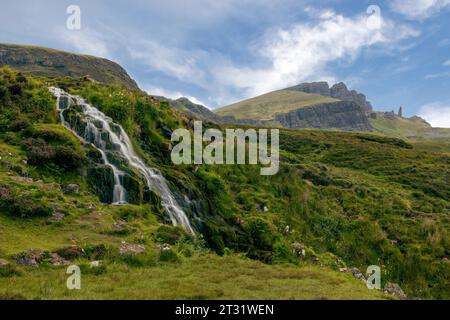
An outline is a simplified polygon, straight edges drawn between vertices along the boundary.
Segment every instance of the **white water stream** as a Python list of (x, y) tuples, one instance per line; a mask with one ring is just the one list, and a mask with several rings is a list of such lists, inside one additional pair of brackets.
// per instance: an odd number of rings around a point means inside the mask
[[(162, 205), (169, 215), (173, 225), (179, 225), (194, 234), (194, 232), (185, 213), (179, 205), (170, 190), (165, 179), (157, 169), (148, 167), (145, 163), (134, 151), (131, 141), (126, 133), (121, 126), (115, 123), (108, 117), (96, 108), (87, 103), (83, 98), (78, 96), (69, 94), (61, 89), (52, 87), (48, 90), (57, 97), (57, 107), (61, 123), (75, 134), (83, 141), (91, 144), (101, 153), (104, 164), (109, 166), (113, 169), (115, 183), (113, 193), (113, 202), (117, 204), (127, 203), (126, 191), (122, 183), (123, 172), (116, 167), (108, 158), (107, 153), (107, 145), (114, 145), (114, 151), (118, 152), (128, 163), (132, 167), (138, 170), (144, 178), (149, 188), (155, 192), (160, 196)], [(77, 105), (81, 107), (84, 115), (84, 120), (86, 124), (83, 135), (80, 135), (64, 118), (63, 110), (73, 105)]]

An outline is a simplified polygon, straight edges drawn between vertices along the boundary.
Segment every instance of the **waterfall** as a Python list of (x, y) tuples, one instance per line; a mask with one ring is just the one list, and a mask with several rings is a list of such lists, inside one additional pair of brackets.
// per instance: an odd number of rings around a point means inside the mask
[[(84, 99), (78, 96), (69, 94), (58, 88), (51, 87), (49, 90), (57, 99), (57, 107), (61, 123), (85, 143), (89, 143), (95, 147), (101, 154), (104, 164), (111, 167), (114, 175), (113, 203), (120, 204), (126, 203), (126, 191), (122, 183), (124, 172), (119, 169), (113, 162), (108, 159), (107, 150), (107, 146), (112, 145), (115, 151), (119, 153), (122, 158), (126, 159), (128, 165), (138, 170), (142, 175), (150, 189), (158, 194), (161, 199), (161, 203), (168, 214), (173, 225), (179, 225), (194, 234), (194, 232), (186, 215), (175, 199), (169, 188), (165, 179), (157, 169), (148, 167), (142, 159), (135, 152), (130, 139), (122, 127), (96, 108), (87, 103)], [(83, 119), (86, 123), (83, 134), (78, 133), (66, 120), (63, 111), (73, 105), (81, 106), (84, 117)]]

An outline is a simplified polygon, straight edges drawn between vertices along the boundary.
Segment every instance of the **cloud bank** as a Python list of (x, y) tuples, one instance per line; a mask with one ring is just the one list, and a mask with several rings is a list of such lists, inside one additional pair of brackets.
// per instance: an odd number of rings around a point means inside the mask
[(428, 122), (434, 127), (450, 128), (450, 101), (448, 102), (436, 102), (424, 105), (420, 109), (418, 115), (423, 118)]
[(450, 0), (394, 0), (391, 4), (392, 10), (405, 16), (411, 19), (425, 19), (442, 10), (446, 8), (450, 7)]

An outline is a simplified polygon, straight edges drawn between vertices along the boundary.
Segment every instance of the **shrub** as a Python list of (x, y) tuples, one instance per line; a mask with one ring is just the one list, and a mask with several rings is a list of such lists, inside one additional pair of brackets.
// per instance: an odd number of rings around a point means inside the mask
[(156, 266), (157, 264), (157, 256), (153, 253), (148, 253), (146, 254), (129, 254), (123, 255), (118, 258), (120, 262), (127, 264), (128, 266), (135, 267), (149, 267)]
[(14, 265), (10, 264), (8, 264), (4, 266), (0, 266), (0, 278), (3, 277), (7, 277), (18, 276), (21, 274)]
[(159, 227), (156, 232), (155, 237), (157, 241), (163, 243), (174, 244), (179, 241), (186, 237), (186, 234), (184, 230), (180, 227), (175, 227), (163, 225), (163, 226)]
[(50, 216), (53, 212), (52, 208), (46, 203), (44, 201), (40, 195), (34, 195), (29, 193), (17, 194), (8, 186), (4, 185), (0, 187), (0, 208), (11, 215), (15, 216), (24, 217), (43, 217)]
[(172, 250), (165, 250), (160, 252), (159, 260), (163, 262), (176, 262), (180, 259), (179, 258), (176, 252)]

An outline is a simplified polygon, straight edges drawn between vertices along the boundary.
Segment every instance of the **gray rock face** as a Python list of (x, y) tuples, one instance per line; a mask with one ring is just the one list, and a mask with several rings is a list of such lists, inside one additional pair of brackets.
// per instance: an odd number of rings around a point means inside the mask
[(327, 82), (314, 82), (310, 83), (303, 83), (293, 87), (286, 89), (289, 90), (293, 90), (307, 93), (318, 94), (324, 96), (333, 98), (345, 101), (351, 101), (357, 104), (368, 114), (372, 112), (372, 106), (364, 94), (359, 93), (354, 90), (348, 90), (347, 86), (342, 82), (338, 83), (334, 85), (330, 88)]
[(302, 108), (283, 114), (277, 115), (276, 120), (280, 122), (284, 127), (291, 128), (317, 128), (321, 129), (326, 128), (332, 128), (350, 131), (371, 131), (372, 129), (363, 109), (359, 105), (354, 102), (346, 101), (339, 101), (337, 102), (321, 104)]
[(308, 93), (315, 94), (319, 94), (325, 96), (330, 97), (330, 88), (327, 82), (314, 82), (310, 83), (303, 83), (293, 87), (287, 89), (289, 90), (293, 90)]

